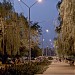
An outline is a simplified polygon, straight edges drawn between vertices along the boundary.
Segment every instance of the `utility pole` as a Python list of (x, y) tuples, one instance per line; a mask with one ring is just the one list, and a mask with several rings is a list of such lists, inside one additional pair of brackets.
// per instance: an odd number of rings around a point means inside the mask
[(47, 45), (46, 52), (46, 56), (48, 56), (48, 47)]
[(31, 6), (27, 5), (26, 3), (21, 0), (17, 0), (20, 1), (28, 8), (28, 16), (29, 22), (28, 20), (29, 26), (29, 63), (31, 60), (31, 31), (30, 20), (31, 20), (30, 15), (31, 17), (30, 12), (31, 12), (30, 9), (37, 3), (42, 1), (43, 0), (38, 0), (34, 2)]

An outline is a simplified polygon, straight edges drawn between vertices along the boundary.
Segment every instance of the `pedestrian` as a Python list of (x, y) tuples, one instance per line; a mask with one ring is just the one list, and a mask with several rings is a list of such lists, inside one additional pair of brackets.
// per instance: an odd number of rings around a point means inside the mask
[(61, 62), (61, 58), (59, 58), (60, 63)]

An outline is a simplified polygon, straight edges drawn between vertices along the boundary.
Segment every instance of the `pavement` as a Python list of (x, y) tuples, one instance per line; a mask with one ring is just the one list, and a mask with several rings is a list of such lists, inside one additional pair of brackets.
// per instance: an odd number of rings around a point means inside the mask
[(71, 66), (67, 63), (63, 62), (52, 62), (52, 64), (48, 66), (50, 67), (42, 74), (36, 74), (39, 75), (75, 75), (75, 66)]

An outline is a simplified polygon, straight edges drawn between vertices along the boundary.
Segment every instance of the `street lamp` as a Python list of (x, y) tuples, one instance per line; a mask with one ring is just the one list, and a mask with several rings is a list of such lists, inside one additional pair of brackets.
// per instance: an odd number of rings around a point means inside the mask
[(48, 47), (47, 45), (46, 52), (46, 56), (48, 56)]
[(42, 33), (42, 57), (44, 53), (43, 43), (44, 41), (43, 35)]
[(47, 32), (49, 32), (48, 28), (46, 31)]
[(42, 0), (38, 0), (38, 2), (42, 2)]
[[(42, 57), (44, 53), (44, 50), (43, 43), (45, 39), (43, 37), (43, 32), (42, 35)], [(49, 31), (47, 28), (46, 32), (48, 33)], [(46, 53), (47, 55), (47, 51), (46, 49)]]
[(28, 13), (29, 11), (29, 18), (28, 16), (29, 22), (28, 20), (29, 26), (29, 61), (31, 61), (31, 44), (30, 39), (31, 37), (30, 34), (31, 36), (30, 31), (31, 31), (30, 28), (30, 11), (31, 7), (32, 7), (38, 2), (42, 2), (42, 0), (38, 0), (35, 2), (30, 6), (29, 6), (24, 2), (21, 0), (17, 0), (20, 1), (29, 9)]
[(49, 41), (51, 42), (51, 38)]

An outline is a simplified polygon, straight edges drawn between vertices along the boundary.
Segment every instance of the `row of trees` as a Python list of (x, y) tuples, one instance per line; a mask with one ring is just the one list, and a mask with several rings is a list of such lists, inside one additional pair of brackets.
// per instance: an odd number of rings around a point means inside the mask
[(59, 10), (59, 15), (58, 20), (60, 21), (60, 25), (56, 27), (56, 30), (55, 30), (58, 34), (58, 36), (56, 40), (55, 38), (56, 42), (55, 45), (56, 43), (57, 52), (59, 56), (72, 56), (70, 55), (75, 56), (75, 12), (74, 7), (75, 9), (75, 3), (74, 5), (75, 0), (62, 0), (58, 2), (57, 6), (58, 12)]
[[(7, 2), (6, 0), (3, 0), (3, 2), (0, 2), (0, 53), (3, 54), (7, 54), (11, 56), (15, 56), (17, 54), (22, 56), (24, 56), (22, 55), (27, 56), (29, 52), (29, 34), (28, 36), (29, 32), (29, 27), (27, 18), (21, 13), (22, 14), (19, 14), (13, 10), (13, 6), (12, 6), (11, 2)], [(31, 53), (35, 52), (33, 50), (37, 50), (37, 52), (35, 56), (37, 56), (39, 54), (40, 56), (41, 52), (41, 51), (39, 47), (39, 37), (41, 34), (41, 28), (38, 24), (38, 21), (37, 23), (35, 22), (36, 23), (31, 22), (30, 25), (31, 23), (31, 35), (30, 33), (31, 37), (30, 36), (31, 40), (31, 46), (33, 52)]]

